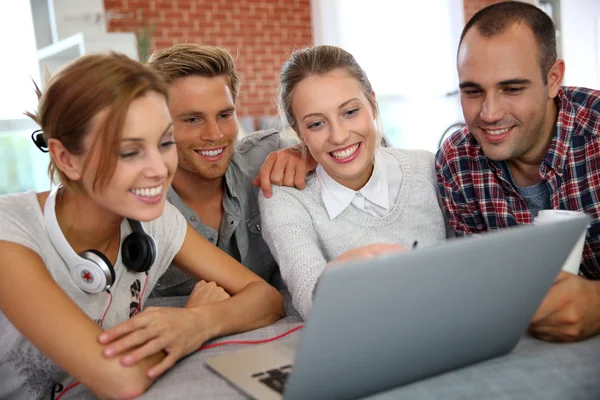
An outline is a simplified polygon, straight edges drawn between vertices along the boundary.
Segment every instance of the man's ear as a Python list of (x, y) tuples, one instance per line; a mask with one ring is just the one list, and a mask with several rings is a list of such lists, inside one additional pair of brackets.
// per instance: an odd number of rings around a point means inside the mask
[(548, 95), (551, 99), (556, 97), (561, 86), (564, 78), (565, 68), (565, 63), (563, 59), (558, 59), (553, 65), (548, 72), (547, 77)]
[(58, 139), (52, 138), (48, 140), (48, 150), (58, 170), (64, 173), (66, 177), (73, 181), (77, 181), (81, 179), (83, 168), (83, 157), (74, 155), (70, 153)]

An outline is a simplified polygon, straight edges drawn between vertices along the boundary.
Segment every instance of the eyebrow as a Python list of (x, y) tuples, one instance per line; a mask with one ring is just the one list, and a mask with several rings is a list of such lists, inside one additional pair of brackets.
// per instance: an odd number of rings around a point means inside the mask
[(231, 107), (228, 107), (221, 110), (216, 114), (221, 114), (227, 112), (234, 112), (236, 110), (235, 106)]
[(498, 86), (499, 85), (501, 86), (514, 85), (524, 85), (532, 83), (530, 82), (532, 81), (528, 79), (514, 78), (515, 79), (511, 79), (499, 82)]
[[(527, 79), (518, 78), (514, 78), (512, 79), (505, 80), (497, 83), (497, 86), (522, 85), (527, 85), (531, 83), (531, 80)], [(482, 86), (476, 83), (469, 81), (465, 81), (467, 82), (460, 83), (459, 86), (460, 89), (469, 88), (481, 88)]]
[(190, 117), (204, 117), (205, 115), (205, 113), (201, 111), (191, 110), (187, 111), (186, 111), (177, 115), (177, 118)]
[[(192, 117), (199, 117), (204, 118), (206, 115), (206, 113), (202, 111), (194, 110), (191, 110), (184, 112), (177, 115), (177, 118)], [(234, 112), (236, 109), (235, 105), (230, 107), (227, 107), (218, 111), (217, 114), (221, 114), (227, 112)]]
[(459, 84), (459, 88), (461, 89), (468, 88), (481, 88), (481, 85), (475, 83), (470, 81), (466, 81)]
[[(143, 142), (146, 140), (143, 138), (132, 137), (122, 138), (122, 142)], [(166, 135), (173, 124), (174, 123), (170, 122), (165, 129), (161, 134), (161, 138)]]
[[(346, 101), (339, 106), (338, 109), (345, 107), (345, 106), (353, 101), (359, 100), (359, 99), (355, 97)], [(305, 115), (302, 119), (303, 122), (306, 118), (313, 116), (319, 116), (323, 114), (321, 113), (312, 113)]]

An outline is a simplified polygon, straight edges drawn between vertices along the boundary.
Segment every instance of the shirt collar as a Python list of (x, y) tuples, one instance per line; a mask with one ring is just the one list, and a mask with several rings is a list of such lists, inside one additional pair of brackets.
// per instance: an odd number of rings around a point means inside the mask
[(575, 130), (576, 120), (576, 113), (574, 107), (566, 96), (563, 88), (560, 88), (555, 100), (558, 107), (558, 112), (557, 121), (554, 127), (553, 137), (548, 151), (544, 159), (545, 162), (560, 175), (562, 175), (570, 146), (571, 138)]
[(234, 149), (234, 153), (231, 160), (226, 172), (223, 177), (224, 181), (225, 195), (227, 197), (234, 198), (238, 198), (238, 195), (235, 189), (236, 189), (235, 183), (236, 183), (235, 175), (231, 164), (234, 162), (233, 158), (238, 156), (237, 155)]
[[(226, 212), (232, 215), (239, 216), (239, 207), (233, 207), (232, 202), (241, 203), (236, 194), (234, 182), (235, 182), (234, 175), (230, 168), (228, 168), (224, 176), (224, 187), (223, 206)], [(167, 200), (178, 209), (187, 219), (191, 216), (196, 216), (195, 212), (189, 207), (183, 201), (175, 190), (172, 185), (168, 188), (167, 196)]]
[(173, 205), (177, 208), (181, 210), (183, 208), (189, 208), (183, 202), (178, 194), (177, 194), (172, 185), (170, 185), (167, 194), (167, 200)]
[(386, 164), (382, 161), (382, 155), (377, 151), (375, 156), (374, 169), (372, 175), (364, 187), (359, 190), (359, 191), (366, 199), (382, 208), (386, 209), (390, 209), (389, 198), (389, 189)]
[(316, 169), (316, 175), (322, 187), (321, 196), (330, 219), (334, 219), (349, 206), (358, 192), (367, 200), (385, 209), (390, 209), (389, 198), (389, 187), (387, 177), (386, 165), (382, 161), (380, 156), (377, 151), (375, 159), (373, 172), (367, 183), (359, 191), (355, 191), (342, 185), (329, 176), (322, 166), (318, 165)]

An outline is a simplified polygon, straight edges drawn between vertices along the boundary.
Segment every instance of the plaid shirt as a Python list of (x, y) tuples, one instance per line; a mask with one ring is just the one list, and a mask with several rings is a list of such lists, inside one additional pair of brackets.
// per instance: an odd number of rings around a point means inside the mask
[[(584, 88), (562, 87), (556, 99), (559, 109), (554, 135), (548, 152), (539, 168), (540, 178), (547, 182), (551, 207), (557, 209), (583, 211), (593, 219), (587, 236), (580, 273), (591, 279), (600, 279), (600, 92)], [(478, 233), (532, 222), (532, 216), (525, 201), (515, 190), (504, 173), (499, 163), (488, 159), (475, 139), (466, 127), (451, 135), (436, 155), (436, 173), (441, 199), (447, 211), (450, 223), (458, 235)]]

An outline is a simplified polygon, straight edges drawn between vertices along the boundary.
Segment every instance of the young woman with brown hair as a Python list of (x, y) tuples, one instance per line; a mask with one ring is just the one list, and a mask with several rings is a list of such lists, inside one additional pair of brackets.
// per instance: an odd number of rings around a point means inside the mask
[[(0, 374), (0, 398), (49, 398), (76, 379), (101, 398), (131, 398), (143, 393), (157, 376), (212, 337), (261, 327), (277, 320), (284, 313), (281, 296), (269, 285), (188, 227), (182, 215), (164, 199), (177, 165), (172, 123), (167, 106), (167, 89), (159, 77), (146, 67), (120, 54), (86, 56), (72, 62), (53, 78), (41, 98), (37, 115), (33, 115), (44, 134), (35, 138), (38, 146), (46, 145), (51, 156), (50, 173), (57, 176), (61, 184), (49, 193), (26, 192), (0, 197)], [(184, 309), (153, 308), (139, 313), (155, 282), (172, 262), (201, 281)]]

